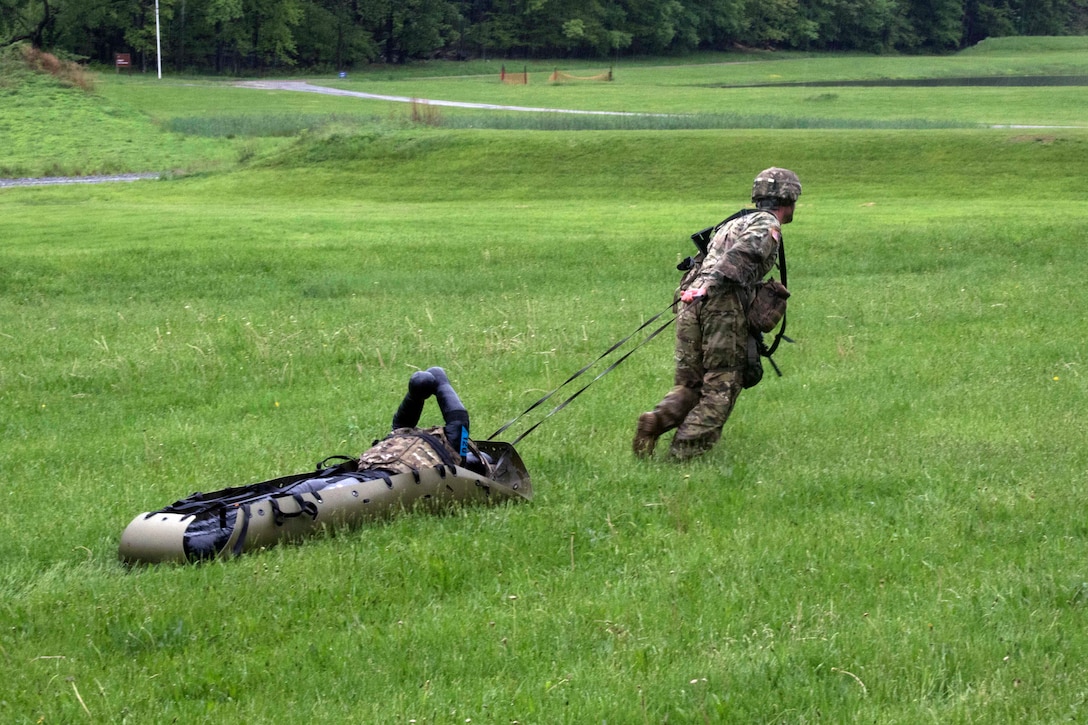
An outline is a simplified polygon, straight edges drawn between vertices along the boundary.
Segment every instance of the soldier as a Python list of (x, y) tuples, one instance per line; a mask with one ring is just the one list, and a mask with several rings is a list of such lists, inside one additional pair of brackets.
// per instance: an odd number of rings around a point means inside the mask
[(775, 167), (764, 170), (754, 179), (752, 197), (756, 210), (745, 210), (716, 228), (706, 251), (684, 277), (677, 292), (678, 309), (674, 387), (652, 411), (640, 414), (632, 446), (636, 457), (652, 456), (659, 435), (677, 428), (668, 453), (674, 460), (686, 460), (709, 451), (716, 443), (742, 389), (741, 374), (746, 361), (748, 330), (745, 311), (751, 302), (755, 284), (774, 267), (781, 239), (781, 225), (791, 223), (802, 186), (796, 174), (790, 170)]
[[(393, 417), (391, 433), (359, 456), (358, 467), (360, 471), (377, 471), (394, 474), (440, 465), (461, 465), (487, 475), (487, 457), (479, 452), (469, 438), (469, 414), (441, 367), (433, 367), (428, 370), (414, 373), (410, 378), (408, 391)], [(433, 394), (437, 400), (446, 425), (430, 428), (419, 428), (418, 424), (425, 402)]]

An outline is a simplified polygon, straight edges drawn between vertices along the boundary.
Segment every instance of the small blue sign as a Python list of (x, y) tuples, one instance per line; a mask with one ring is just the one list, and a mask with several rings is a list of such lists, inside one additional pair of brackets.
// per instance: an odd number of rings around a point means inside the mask
[(346, 72), (342, 71), (340, 71), (339, 74), (339, 78), (343, 79), (346, 78)]

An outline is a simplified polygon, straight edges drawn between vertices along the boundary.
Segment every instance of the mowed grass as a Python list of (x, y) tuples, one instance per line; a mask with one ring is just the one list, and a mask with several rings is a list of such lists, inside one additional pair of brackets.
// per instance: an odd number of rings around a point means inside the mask
[(419, 64), (408, 68), (370, 68), (343, 78), (305, 78), (314, 84), (392, 96), (564, 110), (622, 112), (636, 116), (605, 116), (475, 110), (239, 87), (231, 80), (102, 73), (91, 96), (61, 91), (52, 83), (18, 74), (24, 89), (5, 78), (0, 90), (5, 102), (0, 122), (0, 177), (97, 174), (130, 171), (180, 174), (228, 168), (282, 149), (284, 137), (384, 127), (403, 128), (419, 121), (435, 126), (538, 130), (647, 130), (764, 128), (921, 129), (1011, 125), (1084, 127), (1088, 114), (1081, 86), (989, 87), (747, 87), (755, 84), (844, 82), (909, 78), (1085, 76), (1084, 38), (1008, 39), (993, 39), (957, 55), (927, 58), (844, 56), (815, 57), (803, 54), (706, 54), (664, 62), (633, 58), (614, 67), (616, 81), (552, 85), (546, 81), (554, 67), (587, 77), (608, 68), (553, 62), (534, 62), (528, 87), (500, 84), (497, 62)]
[[(910, 87), (764, 87), (785, 84), (963, 78), (1024, 78), (1054, 76), (1088, 76), (1088, 47), (1084, 38), (991, 39), (957, 55), (918, 58), (914, 56), (844, 56), (816, 57), (804, 54), (753, 53), (704, 58), (711, 62), (619, 63), (610, 66), (571, 67), (564, 64), (505, 64), (509, 72), (529, 71), (529, 85), (499, 84), (496, 69), (453, 77), (425, 77), (356, 73), (345, 80), (329, 79), (311, 82), (356, 91), (424, 98), (563, 109), (738, 117), (743, 127), (815, 126), (832, 123), (848, 129), (863, 123), (897, 123), (908, 129), (924, 123), (954, 125), (1048, 124), (1085, 126), (1088, 115), (1082, 86)], [(552, 84), (547, 81), (554, 67), (585, 77), (613, 69), (615, 81)], [(441, 109), (441, 114), (460, 114), (456, 109)]]
[[(1086, 199), (1081, 177), (1088, 132), (1071, 130), (536, 132), (377, 127), (312, 135), (239, 171), (128, 185), (0, 190), (0, 467), (8, 482), (0, 528), (0, 661), (8, 685), (0, 698), (4, 722), (275, 722), (306, 717), (336, 722), (1048, 722), (1084, 716), (1086, 561), (1083, 336)], [(119, 533), (135, 515), (191, 493), (307, 469), (329, 453), (356, 453), (385, 432), (412, 369), (443, 364), (471, 409), (475, 436), (486, 436), (669, 303), (688, 235), (742, 206), (754, 172), (776, 163), (796, 169), (806, 185), (795, 223), (788, 228), (792, 338), (777, 357), (784, 372), (743, 395), (720, 447), (696, 463), (634, 462), (628, 448), (635, 417), (667, 391), (673, 369), (669, 333), (649, 343), (519, 444), (538, 493), (533, 503), (429, 516), (409, 511), (391, 521), (208, 565), (125, 570), (114, 561)]]
[[(917, 78), (917, 59), (818, 59), (803, 57), (785, 61), (766, 60), (719, 64), (619, 68), (612, 83), (548, 84), (549, 69), (533, 72), (528, 86), (500, 84), (497, 73), (451, 77), (382, 76), (378, 74), (353, 74), (347, 79), (305, 79), (311, 84), (386, 96), (531, 108), (640, 114), (649, 118), (605, 118), (583, 115), (533, 114), (431, 107), (425, 116), (437, 125), (513, 126), (548, 129), (564, 123), (568, 129), (609, 127), (668, 128), (684, 123), (705, 128), (840, 127), (845, 129), (876, 126), (905, 128), (1010, 125), (1088, 126), (1088, 110), (1082, 86), (868, 87), (834, 86), (748, 87), (759, 84)], [(312, 117), (320, 108), (343, 119), (358, 116), (402, 122), (413, 114), (407, 104), (360, 98), (327, 97), (316, 94), (290, 91), (227, 88), (223, 85), (125, 78), (106, 84), (103, 94), (152, 106), (173, 125), (207, 117), (230, 118), (248, 114), (276, 115), (298, 113), (305, 119), (298, 128), (313, 128)], [(922, 68), (944, 68), (935, 77), (994, 75), (992, 55), (930, 59)], [(1088, 75), (1088, 69), (1071, 65), (1051, 66), (1041, 59), (1012, 65), (1011, 75)], [(864, 71), (871, 63), (883, 69), (874, 76)]]

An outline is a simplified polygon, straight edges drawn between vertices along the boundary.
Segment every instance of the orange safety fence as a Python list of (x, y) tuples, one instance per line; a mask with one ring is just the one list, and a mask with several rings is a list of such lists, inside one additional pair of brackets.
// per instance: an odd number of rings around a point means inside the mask
[(608, 82), (613, 80), (612, 69), (605, 73), (589, 76), (576, 76), (556, 70), (550, 75), (548, 83), (576, 82), (581, 81), (604, 81)]
[(506, 71), (504, 64), (501, 69), (501, 73), (500, 78), (502, 83), (511, 84), (518, 84), (527, 85), (529, 81), (527, 70), (520, 72), (511, 73)]

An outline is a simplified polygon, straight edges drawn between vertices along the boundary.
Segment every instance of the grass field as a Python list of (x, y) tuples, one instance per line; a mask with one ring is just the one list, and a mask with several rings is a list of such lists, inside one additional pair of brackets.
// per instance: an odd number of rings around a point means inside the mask
[[(0, 134), (30, 139), (24, 109), (68, 102), (78, 123), (52, 123), (46, 142), (0, 144), (4, 174), (172, 170), (167, 180), (116, 185), (0, 189), (0, 468), (7, 482), (0, 522), (0, 720), (6, 723), (287, 721), (484, 723), (773, 722), (987, 723), (1079, 721), (1088, 713), (1088, 545), (1083, 322), (1088, 129), (950, 128), (506, 130), (416, 126), (394, 105), (236, 88), (199, 80), (185, 87), (103, 76), (93, 97), (34, 81), (1, 89)], [(519, 444), (537, 491), (533, 503), (430, 515), (408, 512), (388, 522), (200, 566), (124, 569), (115, 561), (119, 534), (134, 516), (192, 493), (308, 469), (330, 453), (356, 454), (385, 432), (412, 370), (443, 364), (470, 408), (475, 435), (486, 436), (669, 303), (689, 234), (743, 206), (754, 173), (774, 163), (796, 169), (806, 189), (789, 228), (791, 344), (776, 356), (785, 373), (744, 394), (718, 448), (689, 465), (635, 461), (628, 452), (635, 418), (667, 391), (673, 373), (669, 335), (652, 341)], [(1065, 44), (1039, 43), (915, 61), (931, 75), (975, 75), (1002, 62), (1027, 74), (1070, 62)], [(609, 89), (621, 107), (663, 111), (691, 102), (713, 113), (715, 90), (688, 88), (648, 61), (637, 65), (648, 81)], [(1084, 100), (1056, 89), (1007, 88), (1006, 117), (1041, 125), (1085, 125)], [(288, 136), (163, 132), (169, 120), (275, 115), (312, 129)], [(900, 89), (862, 89), (873, 118), (966, 119), (966, 111), (919, 110)], [(451, 78), (441, 96), (484, 101), (559, 88), (507, 88)], [(807, 77), (842, 78), (841, 58), (798, 60)], [(998, 109), (987, 89), (959, 88), (960, 108)], [(767, 104), (804, 118), (792, 90), (763, 89)], [(879, 76), (889, 59), (852, 58), (851, 78)], [(575, 85), (561, 105), (601, 92)], [(413, 90), (414, 81), (396, 77), (373, 84)]]

